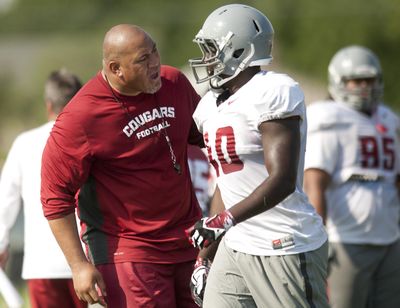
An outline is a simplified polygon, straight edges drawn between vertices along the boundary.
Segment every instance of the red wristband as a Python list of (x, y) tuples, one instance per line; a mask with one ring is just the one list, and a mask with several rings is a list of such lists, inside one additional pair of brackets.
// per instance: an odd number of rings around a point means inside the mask
[(235, 220), (233, 216), (229, 210), (225, 210), (225, 211), (213, 217), (209, 218), (209, 219), (206, 223), (207, 227), (214, 228), (219, 228), (227, 230), (231, 228), (231, 227), (235, 225)]
[(212, 267), (211, 266), (212, 263), (211, 260), (207, 258), (197, 257), (194, 267), (195, 268), (199, 267), (200, 266)]

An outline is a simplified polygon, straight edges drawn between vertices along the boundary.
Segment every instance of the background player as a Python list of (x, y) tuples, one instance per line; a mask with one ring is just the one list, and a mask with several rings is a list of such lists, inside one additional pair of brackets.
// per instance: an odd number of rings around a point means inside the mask
[(81, 87), (81, 83), (77, 76), (63, 69), (51, 73), (46, 81), (44, 91), (44, 98), (49, 122), (41, 126), (23, 133), (16, 138), (9, 152), (3, 168), (0, 184), (0, 261), (5, 264), (8, 253), (9, 232), (15, 221), (21, 206), (23, 204), (24, 222), (24, 254), (22, 272), (22, 277), (27, 280), (31, 307), (36, 308), (57, 307), (62, 308), (87, 307), (86, 303), (77, 299), (73, 286), (71, 271), (55, 239), (43, 214), (40, 201), (40, 173), (42, 152), (52, 127), (57, 116), (69, 101)]
[(383, 87), (382, 70), (378, 59), (372, 51), (362, 46), (348, 46), (338, 51), (329, 63), (329, 90), (332, 100), (313, 103), (308, 108), (308, 138), (305, 165), (305, 177), (304, 186), (311, 202), (326, 222), (330, 246), (329, 274), (328, 283), (332, 307), (350, 308), (365, 307), (400, 307), (400, 266), (399, 215), (400, 205), (396, 183), (399, 170), (400, 145), (399, 140), (400, 123), (398, 117), (386, 106), (382, 103)]

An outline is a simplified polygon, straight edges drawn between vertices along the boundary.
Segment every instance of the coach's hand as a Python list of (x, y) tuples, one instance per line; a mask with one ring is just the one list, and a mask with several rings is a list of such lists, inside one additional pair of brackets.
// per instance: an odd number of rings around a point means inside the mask
[(74, 265), (73, 267), (71, 266), (73, 277), (73, 282), (76, 293), (79, 299), (88, 302), (89, 304), (93, 304), (98, 303), (106, 307), (106, 303), (105, 299), (106, 295), (106, 291), (105, 284), (101, 275), (94, 265), (89, 262), (85, 261)]
[(209, 259), (205, 258), (198, 257), (195, 264), (193, 273), (191, 277), (190, 286), (192, 297), (195, 303), (200, 307), (202, 307), (203, 300), (206, 283), (207, 277), (211, 266), (211, 262)]
[(206, 247), (213, 242), (217, 240), (230, 228), (235, 225), (235, 221), (231, 213), (227, 210), (212, 217), (207, 217), (203, 218), (195, 223), (192, 227), (186, 230), (186, 233), (189, 239), (193, 246), (201, 248)]

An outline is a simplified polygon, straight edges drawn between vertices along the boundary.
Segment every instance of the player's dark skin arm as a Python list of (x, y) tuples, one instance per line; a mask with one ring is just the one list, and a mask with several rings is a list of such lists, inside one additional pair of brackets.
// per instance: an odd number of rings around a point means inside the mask
[(204, 148), (205, 146), (203, 137), (201, 133), (199, 132), (195, 123), (193, 119), (192, 122), (191, 127), (189, 135), (188, 143), (193, 145), (197, 145), (201, 148)]
[[(216, 188), (210, 204), (209, 216), (211, 217), (216, 214), (223, 212), (225, 209), (221, 196), (221, 194), (218, 186), (216, 186)], [(220, 239), (216, 241), (211, 243), (208, 247), (201, 249), (199, 253), (199, 257), (204, 258), (206, 258), (212, 261), (213, 260), (217, 250), (220, 240)]]
[(330, 175), (323, 170), (314, 168), (310, 168), (305, 171), (304, 176), (304, 190), (308, 196), (310, 202), (315, 208), (318, 214), (323, 218), (324, 225), (326, 221), (327, 211), (325, 192), (331, 180)]
[(300, 118), (296, 116), (284, 119), (280, 119), (263, 122), (259, 127), (262, 137), (262, 141), (264, 153), (264, 160), (269, 176), (266, 180), (265, 180), (246, 198), (229, 209), (237, 224), (272, 208), (294, 192), (296, 186), (297, 172), (300, 148)]

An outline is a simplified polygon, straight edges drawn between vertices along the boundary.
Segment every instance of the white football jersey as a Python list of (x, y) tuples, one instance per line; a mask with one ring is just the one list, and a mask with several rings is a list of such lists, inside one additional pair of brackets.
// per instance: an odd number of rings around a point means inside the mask
[(396, 177), (399, 172), (400, 153), (399, 132), (400, 125), (399, 118), (385, 106), (380, 105), (372, 117), (356, 111), (341, 102), (326, 101), (310, 104), (307, 109), (308, 121), (308, 135), (305, 168), (315, 168), (323, 170), (331, 175), (332, 180), (326, 192), (327, 208), (327, 219), (326, 226), (330, 241), (357, 244), (367, 243), (381, 245), (392, 243), (399, 238), (399, 214), (400, 206), (396, 182)]
[(298, 253), (318, 249), (327, 239), (321, 219), (310, 204), (302, 190), (304, 155), (306, 132), (306, 121), (304, 95), (298, 84), (286, 75), (271, 72), (261, 71), (219, 106), (216, 105), (216, 96), (211, 90), (202, 98), (193, 116), (199, 130), (203, 133), (210, 161), (216, 170), (217, 182), (225, 207), (229, 209), (252, 193), (269, 176), (264, 161), (264, 157), (259, 126), (262, 122), (277, 119), (281, 119), (293, 116), (301, 116), (301, 152), (299, 161), (296, 191), (275, 207), (234, 226), (225, 235), (226, 244), (231, 248), (238, 251), (255, 255), (280, 255)]

